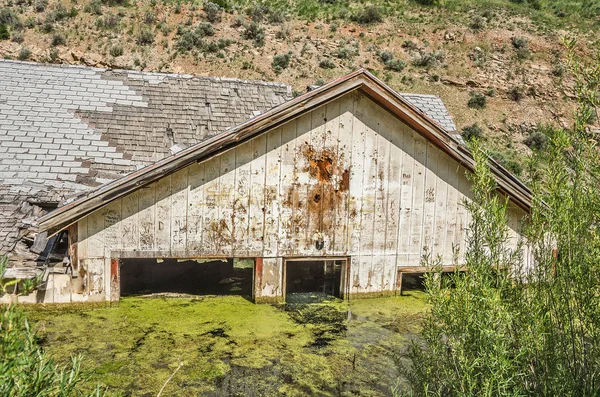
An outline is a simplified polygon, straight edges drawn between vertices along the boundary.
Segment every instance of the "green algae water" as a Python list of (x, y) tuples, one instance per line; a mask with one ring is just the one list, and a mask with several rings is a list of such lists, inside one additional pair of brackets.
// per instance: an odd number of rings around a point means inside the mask
[(89, 309), (28, 310), (28, 317), (37, 327), (40, 340), (46, 351), (58, 361), (68, 360), (71, 355), (81, 354), (92, 381), (106, 385), (111, 396), (155, 396), (168, 378), (179, 365), (184, 364), (162, 392), (164, 396), (388, 396), (398, 376), (393, 355), (401, 353), (420, 328), (420, 320), (425, 309), (424, 294), (410, 291), (406, 296), (349, 301), (316, 299), (310, 304), (302, 297), (282, 306), (256, 305), (240, 296), (212, 297), (137, 297), (123, 298), (117, 307)]

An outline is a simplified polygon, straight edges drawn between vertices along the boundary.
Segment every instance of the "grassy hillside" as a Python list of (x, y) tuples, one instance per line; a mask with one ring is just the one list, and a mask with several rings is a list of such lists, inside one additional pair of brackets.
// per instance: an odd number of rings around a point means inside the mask
[(218, 0), (214, 2), (158, 0), (4, 0), (0, 8), (0, 54), (7, 58), (59, 63), (75, 63), (108, 67), (282, 81), (292, 85), (299, 94), (307, 85), (327, 81), (360, 67), (366, 67), (399, 91), (437, 94), (445, 101), (460, 130), (466, 127), (470, 135), (482, 135), (497, 157), (518, 174), (522, 160), (531, 147), (544, 147), (544, 133), (538, 131), (538, 125), (569, 124), (573, 108), (571, 83), (565, 73), (561, 41), (564, 36), (578, 37), (583, 55), (598, 45), (598, 32), (600, 25), (600, 4), (595, 0), (513, 0), (469, 1), (451, 0), (387, 1), (311, 0), (255, 2), (248, 0)]

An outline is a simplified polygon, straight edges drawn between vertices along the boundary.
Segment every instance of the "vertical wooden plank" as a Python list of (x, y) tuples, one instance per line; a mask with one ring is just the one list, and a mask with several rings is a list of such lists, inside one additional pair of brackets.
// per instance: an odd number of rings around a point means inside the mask
[(121, 205), (123, 200), (119, 199), (108, 203), (101, 211), (104, 218), (103, 232), (104, 236), (105, 246), (104, 257), (110, 257), (110, 252), (117, 249), (121, 248), (123, 239), (121, 226), (122, 210)]
[(306, 113), (298, 118), (297, 122), (295, 166), (295, 187), (292, 198), (293, 204), (293, 217), (295, 228), (297, 231), (297, 252), (301, 255), (310, 255), (313, 249), (312, 236), (309, 232), (309, 223), (308, 202), (311, 198), (309, 196), (309, 189), (310, 177), (309, 170), (310, 166), (306, 154), (307, 146), (310, 145), (311, 119), (311, 113)]
[(305, 149), (305, 154), (309, 163), (309, 172), (307, 206), (308, 222), (307, 227), (309, 243), (308, 248), (308, 255), (324, 255), (324, 247), (316, 243), (323, 242), (327, 236), (323, 232), (323, 197), (324, 193), (321, 172), (320, 162), (324, 159), (322, 158), (325, 139), (325, 127), (324, 123), (326, 111), (326, 106), (321, 106), (310, 112), (311, 117), (310, 138), (309, 145)]
[(96, 258), (103, 257), (105, 249), (104, 228), (104, 215), (101, 209), (91, 213), (88, 217), (88, 232), (87, 230), (88, 240), (87, 253), (89, 258)]
[(297, 245), (296, 236), (299, 231), (296, 222), (294, 222), (294, 193), (297, 188), (296, 183), (296, 171), (295, 167), (296, 145), (296, 121), (294, 120), (282, 126), (281, 135), (281, 167), (278, 196), (281, 205), (280, 209), (278, 235), (279, 242), (278, 247), (278, 255), (283, 256), (295, 253)]
[(266, 144), (266, 135), (262, 134), (252, 140), (252, 156), (250, 186), (251, 186), (250, 197), (249, 225), (248, 238), (248, 244), (251, 255), (259, 257), (262, 257), (264, 245), (263, 238), (264, 234), (265, 208), (265, 186)]
[(266, 173), (265, 178), (265, 229), (264, 237), (265, 241), (264, 246), (263, 257), (276, 257), (278, 253), (278, 245), (279, 223), (280, 210), (279, 205), (279, 191), (281, 152), (281, 128), (276, 128), (267, 133)]
[(203, 215), (205, 174), (204, 173), (205, 167), (203, 163), (193, 163), (188, 166), (188, 176), (189, 188), (188, 199), (186, 245), (187, 251), (194, 254), (202, 252), (202, 240), (204, 225)]
[[(361, 248), (361, 221), (362, 215), (361, 208), (363, 204), (363, 178), (365, 162), (365, 144), (366, 126), (360, 117), (357, 116), (361, 114), (360, 110), (363, 105), (364, 94), (354, 93), (354, 110), (351, 153), (352, 165), (350, 173), (349, 206), (348, 237), (350, 255), (359, 255)], [(351, 266), (360, 266), (353, 261)]]
[(169, 175), (160, 179), (156, 183), (156, 214), (155, 231), (156, 249), (165, 253), (170, 251), (171, 235), (171, 175)]
[[(377, 166), (376, 189), (376, 194), (374, 214), (374, 238), (373, 255), (386, 255), (388, 214), (389, 189), (390, 177), (390, 142), (386, 135), (378, 135), (377, 140)], [(379, 114), (380, 126), (384, 116), (381, 110)]]
[(222, 226), (219, 211), (219, 185), (220, 163), (220, 157), (216, 156), (204, 162), (205, 180), (203, 192), (204, 202), (202, 207), (203, 219), (202, 251), (205, 256), (214, 256), (218, 254), (222, 236), (221, 232), (224, 228)]
[(400, 219), (400, 215), (402, 207), (401, 199), (402, 177), (402, 163), (404, 153), (401, 146), (402, 146), (404, 132), (402, 124), (387, 112), (383, 112), (382, 123), (382, 130), (390, 143), (388, 160), (389, 164), (388, 187), (388, 199), (386, 207), (386, 224), (385, 233), (386, 237), (385, 250), (385, 255), (397, 255), (398, 251), (398, 236)]
[[(364, 152), (363, 183), (361, 203), (360, 246), (360, 255), (369, 257), (373, 255), (374, 239), (375, 205), (377, 194), (376, 190), (377, 184), (377, 150), (378, 134), (377, 136), (378, 123), (374, 120), (377, 108), (375, 104), (368, 98), (364, 97), (357, 111), (357, 118), (365, 120)], [(362, 266), (368, 266), (363, 261)]]
[(343, 174), (343, 167), (338, 156), (338, 138), (340, 106), (340, 101), (336, 100), (329, 103), (325, 106), (323, 152), (321, 159), (325, 165), (325, 176), (329, 175), (321, 181), (322, 187), (321, 220), (321, 230), (324, 240), (324, 246), (322, 250), (324, 255), (331, 255), (335, 245), (335, 229), (337, 210), (338, 206), (344, 201), (344, 195), (340, 190), (340, 185)]
[(89, 215), (88, 215), (77, 222), (77, 227), (78, 231), (77, 232), (78, 242), (77, 246), (79, 261), (80, 266), (85, 258), (89, 257), (88, 248), (87, 250), (88, 244), (88, 223)]
[(122, 198), (122, 237), (123, 235), (122, 249), (131, 250), (135, 250), (140, 248), (139, 239), (139, 232), (138, 228), (139, 222), (139, 196), (140, 190), (137, 190), (130, 193)]
[(457, 225), (458, 200), (459, 196), (458, 187), (460, 165), (453, 160), (449, 160), (448, 191), (447, 190), (446, 227), (443, 258), (445, 263), (449, 264), (453, 264), (454, 259), (453, 255), (455, 244), (455, 236)]
[(187, 221), (188, 199), (188, 177), (189, 167), (186, 167), (172, 174), (171, 181), (171, 188), (172, 192), (171, 201), (171, 210), (172, 212), (170, 230), (171, 228), (171, 250), (175, 252), (181, 252), (186, 250), (187, 242)]
[(458, 172), (459, 182), (458, 180), (459, 191), (457, 215), (457, 224), (455, 236), (455, 245), (459, 252), (458, 264), (464, 264), (466, 242), (469, 225), (469, 216), (468, 211), (465, 205), (465, 201), (470, 199), (467, 194), (470, 187), (470, 184), (466, 176), (466, 169), (461, 166)]
[(337, 149), (337, 157), (341, 167), (341, 176), (338, 182), (339, 196), (339, 202), (336, 207), (337, 211), (335, 218), (333, 255), (344, 255), (349, 252), (348, 241), (349, 204), (350, 174), (352, 167), (352, 141), (354, 102), (353, 95), (347, 94), (340, 99), (339, 115), (337, 123), (338, 124)]
[(248, 236), (249, 226), (250, 192), (251, 166), (253, 150), (251, 142), (247, 142), (235, 148), (236, 158), (236, 167), (235, 186), (233, 211), (233, 257), (245, 257), (250, 255)]
[[(439, 159), (438, 152), (434, 146), (429, 142), (427, 142), (427, 151), (425, 175), (425, 184), (424, 207), (422, 241), (421, 245), (423, 249), (427, 249), (430, 254), (432, 253), (433, 243), (434, 225), (436, 205), (437, 188), (437, 171), (439, 163)], [(423, 250), (420, 254), (424, 254)]]
[[(408, 254), (410, 250), (412, 235), (412, 227), (411, 223), (413, 208), (413, 199), (415, 167), (416, 162), (415, 157), (415, 140), (413, 131), (407, 126), (402, 126), (401, 148), (403, 153), (402, 160), (401, 183), (400, 200), (398, 232), (398, 254)], [(407, 265), (408, 256), (404, 256), (404, 260), (401, 265)]]
[(233, 203), (235, 195), (234, 189), (235, 185), (235, 179), (236, 155), (235, 150), (228, 150), (220, 155), (219, 172), (219, 190), (217, 196), (217, 205), (219, 216), (219, 221), (218, 226), (220, 239), (215, 251), (217, 255), (229, 257), (233, 255), (233, 246), (232, 242), (234, 233), (233, 228)]
[(140, 188), (138, 195), (138, 209), (139, 211), (138, 216), (139, 224), (138, 228), (139, 234), (139, 245), (141, 250), (155, 250), (155, 209), (156, 211), (155, 202), (155, 191), (156, 183)]
[(413, 173), (413, 195), (411, 215), (411, 233), (408, 262), (412, 266), (418, 266), (421, 259), (421, 250), (423, 245), (422, 232), (423, 232), (425, 191), (426, 157), (426, 147), (427, 143), (425, 139), (416, 133), (413, 133), (415, 148), (415, 159)]
[(450, 157), (436, 148), (438, 162), (436, 182), (436, 190), (434, 227), (433, 244), (432, 253), (436, 256), (444, 257), (445, 253), (445, 243), (446, 231), (448, 220), (448, 211), (447, 207), (448, 203), (448, 191), (449, 165)]

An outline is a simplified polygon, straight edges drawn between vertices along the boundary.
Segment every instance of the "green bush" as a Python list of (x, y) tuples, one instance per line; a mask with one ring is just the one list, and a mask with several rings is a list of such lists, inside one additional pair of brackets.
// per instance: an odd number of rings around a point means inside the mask
[(142, 45), (150, 45), (154, 42), (155, 36), (154, 32), (151, 29), (145, 28), (139, 32), (136, 40), (137, 44)]
[(109, 51), (109, 52), (111, 56), (116, 57), (122, 56), (124, 52), (123, 47), (119, 45), (114, 45), (113, 47), (112, 45)]
[(143, 20), (145, 24), (151, 25), (153, 24), (155, 19), (155, 15), (154, 12), (150, 11), (146, 11), (144, 15), (144, 16)]
[(29, 60), (32, 54), (30, 50), (28, 48), (24, 47), (22, 47), (18, 55), (18, 59), (23, 61), (28, 60)]
[(412, 60), (412, 65), (419, 67), (424, 67), (429, 68), (438, 66), (442, 64), (446, 56), (445, 51), (441, 50), (429, 52), (423, 50), (414, 54)]
[(486, 22), (485, 18), (480, 15), (474, 15), (471, 20), (470, 25), (471, 28), (475, 30), (480, 30), (484, 28), (486, 23)]
[(52, 38), (51, 44), (53, 47), (65, 45), (66, 43), (66, 39), (64, 35), (59, 33), (55, 34), (54, 34)]
[(461, 134), (464, 140), (468, 142), (471, 142), (475, 140), (480, 140), (483, 136), (483, 129), (476, 123), (469, 126), (464, 127), (462, 130), (462, 134)]
[(413, 0), (418, 4), (428, 6), (436, 6), (440, 4), (440, 0)]
[(255, 46), (259, 47), (265, 45), (265, 33), (264, 28), (258, 23), (253, 21), (247, 24), (243, 33), (243, 37), (248, 40), (253, 40)]
[(397, 72), (401, 72), (406, 66), (405, 62), (399, 59), (393, 59), (388, 61), (384, 63), (386, 70), (391, 70)]
[(479, 92), (471, 92), (470, 94), (470, 98), (468, 102), (468, 107), (475, 109), (481, 109), (486, 107), (487, 100), (484, 94), (483, 94)]
[(351, 20), (364, 25), (379, 23), (383, 21), (383, 17), (381, 11), (375, 6), (371, 5), (357, 11), (352, 15)]
[(272, 62), (272, 68), (276, 74), (277, 74), (281, 73), (284, 69), (288, 68), (291, 60), (291, 56), (290, 52), (285, 54), (280, 54), (275, 56)]
[(385, 64), (385, 63), (394, 59), (394, 56), (392, 52), (386, 50), (379, 52), (379, 56), (382, 62)]
[(99, 0), (92, 0), (84, 6), (84, 11), (88, 13), (98, 15), (102, 15), (102, 2)]
[(284, 23), (286, 19), (284, 13), (280, 10), (265, 4), (260, 4), (249, 8), (247, 12), (250, 16), (252, 21), (257, 23), (266, 22), (273, 24), (280, 24)]
[(34, 3), (34, 10), (39, 13), (45, 11), (45, 10), (47, 6), (47, 0), (35, 0)]
[(323, 68), (324, 69), (334, 69), (336, 66), (334, 62), (329, 58), (323, 58), (319, 63), (319, 67)]
[(524, 139), (523, 143), (533, 150), (544, 150), (547, 146), (549, 141), (548, 136), (538, 129), (538, 130), (532, 132), (529, 136)]
[(25, 39), (24, 37), (24, 33), (21, 31), (15, 31), (11, 36), (11, 41), (17, 43), (23, 43)]
[(7, 28), (5, 24), (0, 24), (0, 40), (8, 40), (10, 37), (10, 35)]
[(214, 23), (220, 21), (221, 17), (222, 9), (219, 5), (210, 1), (206, 1), (204, 4), (203, 8), (205, 12), (207, 20), (210, 22)]
[(513, 101), (518, 102), (524, 98), (524, 95), (522, 87), (517, 86), (513, 86), (509, 91), (508, 90), (509, 96)]

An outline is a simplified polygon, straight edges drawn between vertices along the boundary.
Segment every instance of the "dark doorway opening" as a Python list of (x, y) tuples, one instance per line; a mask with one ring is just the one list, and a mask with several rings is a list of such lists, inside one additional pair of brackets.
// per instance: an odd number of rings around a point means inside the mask
[(120, 259), (120, 296), (160, 293), (172, 293), (202, 295), (236, 295), (251, 296), (252, 292), (254, 269), (254, 260), (250, 259), (182, 259), (167, 258), (163, 259)]
[(341, 297), (342, 275), (346, 260), (291, 260), (286, 262), (286, 301), (294, 300), (292, 298), (306, 295), (328, 297), (326, 296)]
[(401, 278), (401, 286), (400, 290), (403, 292), (414, 290), (412, 291), (425, 291), (424, 278), (424, 273), (402, 273)]

